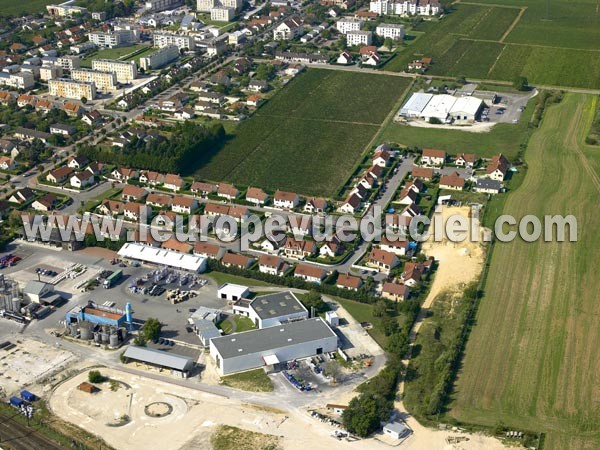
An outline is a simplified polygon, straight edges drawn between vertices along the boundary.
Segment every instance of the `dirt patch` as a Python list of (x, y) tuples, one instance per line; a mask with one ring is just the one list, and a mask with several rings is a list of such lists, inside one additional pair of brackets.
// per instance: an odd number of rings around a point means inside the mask
[(281, 449), (279, 437), (260, 433), (253, 432), (234, 427), (226, 426), (219, 426), (211, 438), (211, 443), (214, 450), (243, 450), (266, 449), (274, 450)]

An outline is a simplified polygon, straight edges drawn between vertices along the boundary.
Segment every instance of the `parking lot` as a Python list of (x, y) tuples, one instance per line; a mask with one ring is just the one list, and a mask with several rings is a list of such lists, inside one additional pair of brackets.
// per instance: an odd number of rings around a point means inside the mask
[(481, 113), (479, 118), (481, 122), (498, 123), (518, 123), (522, 113), (525, 109), (528, 101), (534, 94), (533, 92), (527, 95), (522, 94), (500, 93), (498, 95), (497, 102), (493, 104), (487, 102), (485, 103), (491, 106), (485, 108)]

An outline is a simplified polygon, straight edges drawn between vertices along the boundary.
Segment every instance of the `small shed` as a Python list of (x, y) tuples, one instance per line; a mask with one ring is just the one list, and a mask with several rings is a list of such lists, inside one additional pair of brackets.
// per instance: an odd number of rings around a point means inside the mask
[(325, 314), (325, 318), (327, 323), (331, 326), (339, 326), (339, 318), (336, 312), (332, 311), (327, 311)]
[(404, 422), (400, 421), (393, 421), (388, 423), (383, 426), (383, 433), (392, 437), (396, 439), (402, 439), (408, 436), (412, 431)]
[(95, 386), (90, 383), (86, 382), (83, 382), (76, 388), (84, 392), (92, 394), (100, 390)]
[(21, 398), (26, 401), (31, 402), (35, 401), (38, 397), (34, 394), (26, 390), (22, 390), (20, 394)]
[(235, 301), (239, 300), (243, 298), (247, 298), (250, 292), (248, 287), (242, 285), (230, 283), (225, 283), (218, 288), (218, 298), (227, 300), (231, 301)]

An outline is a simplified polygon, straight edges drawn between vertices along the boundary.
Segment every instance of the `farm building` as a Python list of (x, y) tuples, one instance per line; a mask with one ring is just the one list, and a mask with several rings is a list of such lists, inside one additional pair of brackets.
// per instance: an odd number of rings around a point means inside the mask
[(440, 94), (432, 97), (419, 116), (428, 122), (432, 119), (437, 119), (442, 122), (447, 122), (450, 111), (456, 100), (456, 98), (450, 95), (444, 94)]
[(182, 377), (187, 377), (190, 373), (194, 366), (194, 362), (192, 358), (187, 357), (169, 352), (147, 348), (139, 347), (131, 345), (127, 349), (123, 355), (126, 359), (140, 362), (160, 368), (169, 369), (173, 371), (181, 373)]
[(152, 264), (164, 265), (178, 269), (199, 273), (203, 272), (206, 268), (207, 262), (206, 258), (197, 255), (185, 254), (175, 251), (163, 249), (158, 249), (147, 245), (132, 243), (125, 243), (118, 252), (119, 256), (125, 258)]
[(217, 294), (218, 298), (227, 300), (232, 301), (236, 301), (248, 297), (250, 292), (248, 287), (242, 285), (230, 283), (225, 283), (218, 288)]
[(423, 111), (427, 105), (434, 95), (426, 93), (413, 93), (406, 103), (402, 107), (400, 110), (400, 115), (407, 118), (415, 118), (420, 117)]
[(484, 105), (483, 101), (481, 99), (474, 97), (458, 97), (449, 112), (454, 124), (466, 124), (474, 122), (481, 111)]
[(271, 366), (275, 369), (282, 363), (295, 359), (336, 351), (338, 346), (338, 338), (331, 328), (320, 318), (309, 319), (293, 322), (278, 326), (249, 331), (228, 336), (214, 338), (210, 342), (210, 353), (216, 363), (217, 370), (220, 375), (224, 375), (266, 366)]
[(265, 328), (296, 320), (300, 320), (308, 318), (308, 311), (291, 291), (286, 291), (260, 296), (248, 302), (237, 302), (234, 306), (234, 313), (249, 317), (258, 328)]

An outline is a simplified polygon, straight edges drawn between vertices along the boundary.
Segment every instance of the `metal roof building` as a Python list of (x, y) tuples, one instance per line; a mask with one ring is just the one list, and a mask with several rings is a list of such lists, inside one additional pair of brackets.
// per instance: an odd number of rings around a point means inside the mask
[(449, 114), (455, 122), (473, 122), (476, 118), (483, 106), (483, 101), (476, 97), (466, 96), (457, 98), (455, 102), (450, 109)]
[(200, 273), (206, 269), (207, 259), (201, 256), (186, 254), (180, 252), (152, 247), (147, 245), (132, 243), (126, 243), (118, 252), (119, 256), (144, 262), (160, 265), (164, 265), (179, 269)]
[(214, 322), (204, 319), (199, 319), (194, 322), (193, 325), (195, 331), (200, 339), (203, 346), (207, 347), (209, 344), (211, 339), (221, 336), (220, 330), (215, 326)]
[(193, 359), (188, 357), (159, 350), (130, 345), (124, 353), (124, 357), (158, 367), (165, 368), (181, 372), (183, 376), (186, 376), (192, 369), (194, 365)]
[(313, 318), (271, 327), (210, 339), (210, 354), (215, 360), (218, 372), (223, 375), (261, 367), (324, 353), (336, 351), (338, 346), (338, 339), (336, 333), (320, 318)]
[(453, 106), (457, 99), (451, 95), (443, 94), (434, 96), (428, 103), (419, 116), (428, 121), (432, 118), (435, 118), (443, 122), (447, 120), (449, 114)]
[(278, 325), (286, 322), (308, 318), (308, 311), (291, 291), (284, 291), (260, 296), (252, 300), (249, 305), (249, 313), (248, 315), (258, 328), (265, 328)]
[(433, 96), (433, 94), (423, 93), (413, 93), (406, 103), (402, 107), (400, 110), (400, 115), (407, 118), (414, 117), (419, 117)]

